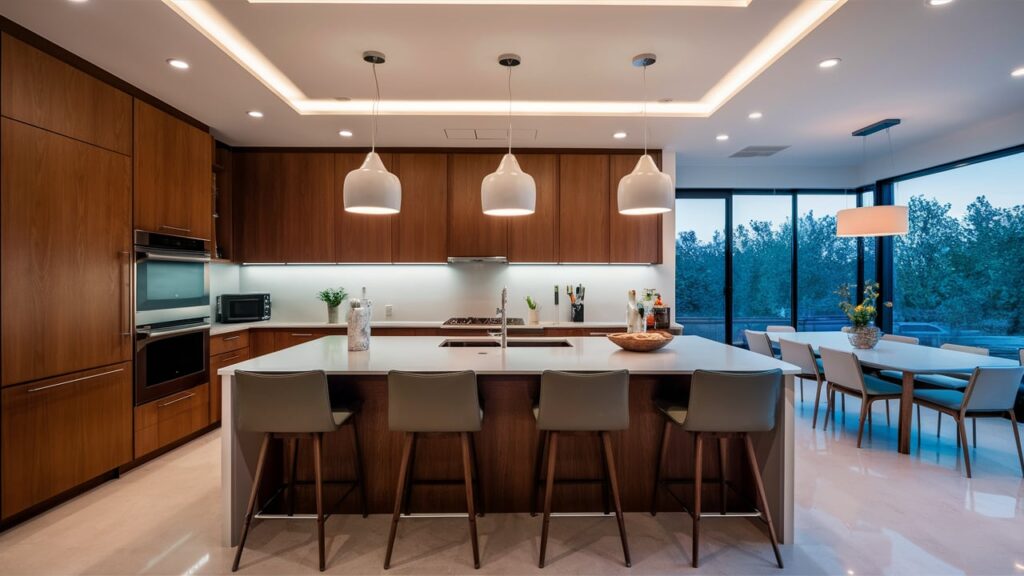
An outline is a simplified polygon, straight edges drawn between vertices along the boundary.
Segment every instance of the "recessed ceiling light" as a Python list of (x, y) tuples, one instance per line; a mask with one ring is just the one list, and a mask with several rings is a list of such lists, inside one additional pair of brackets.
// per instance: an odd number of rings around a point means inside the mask
[(613, 134), (613, 138), (618, 139), (624, 139), (628, 136), (626, 132), (621, 132), (621, 131)]
[(353, 132), (349, 130), (345, 129), (339, 131), (338, 135), (345, 138), (349, 138), (353, 136)]
[(88, 1), (89, 0), (69, 0), (70, 2), (75, 3), (84, 3)]
[(1019, 67), (1011, 72), (1011, 76), (1014, 77), (1024, 77), (1024, 67)]
[(950, 4), (955, 0), (926, 0), (926, 4), (929, 6), (940, 6)]
[(760, 111), (755, 111), (748, 114), (748, 118), (754, 120), (760, 119), (764, 116), (763, 115)]
[(841, 62), (841, 58), (830, 58), (820, 62), (818, 65), (821, 68), (832, 68), (836, 66)]
[(172, 58), (167, 60), (167, 63), (171, 66), (177, 69), (185, 70), (190, 68), (190, 65), (185, 61), (180, 59)]
[(730, 138), (728, 134), (720, 134), (716, 136), (716, 140), (719, 141), (726, 141)]
[(251, 110), (247, 112), (248, 116), (252, 117), (253, 118), (263, 118), (264, 114), (260, 111), (256, 110)]

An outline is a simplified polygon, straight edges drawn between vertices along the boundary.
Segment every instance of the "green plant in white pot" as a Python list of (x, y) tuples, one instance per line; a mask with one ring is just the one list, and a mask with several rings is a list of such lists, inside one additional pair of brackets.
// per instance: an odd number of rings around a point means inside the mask
[(347, 299), (348, 295), (344, 288), (339, 287), (337, 288), (327, 288), (317, 293), (317, 298), (327, 305), (328, 313), (328, 324), (337, 324), (339, 320), (338, 310), (343, 301)]
[(526, 301), (528, 308), (528, 324), (535, 325), (539, 324), (539, 306), (535, 300), (531, 296), (527, 296)]

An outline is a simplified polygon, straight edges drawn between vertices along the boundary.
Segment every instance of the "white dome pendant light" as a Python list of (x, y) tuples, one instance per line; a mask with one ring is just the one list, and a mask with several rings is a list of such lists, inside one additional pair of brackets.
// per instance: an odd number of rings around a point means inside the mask
[(492, 216), (520, 216), (534, 214), (536, 204), (536, 185), (532, 176), (523, 172), (516, 158), (512, 153), (512, 109), (511, 78), (512, 68), (521, 64), (521, 58), (514, 54), (502, 54), (497, 61), (508, 69), (509, 114), (508, 131), (508, 151), (503, 157), (497, 170), (484, 178), (481, 188), (481, 201), (483, 213)]
[(634, 57), (633, 66), (643, 67), (643, 127), (644, 155), (640, 158), (633, 171), (621, 179), (618, 186), (617, 196), (618, 210), (623, 215), (646, 215), (670, 212), (674, 207), (675, 193), (671, 177), (658, 169), (652, 157), (648, 154), (647, 147), (648, 132), (647, 115), (646, 69), (656, 62), (656, 56), (652, 54), (642, 54)]
[(361, 167), (348, 173), (344, 179), (343, 193), (344, 209), (348, 212), (365, 214), (386, 215), (399, 213), (401, 206), (401, 185), (398, 177), (388, 171), (375, 151), (375, 140), (377, 129), (377, 119), (380, 100), (380, 90), (375, 65), (385, 63), (385, 55), (375, 51), (365, 51), (362, 59), (371, 64), (372, 68), (376, 92), (372, 114), (371, 149)]
[[(843, 209), (836, 213), (836, 237), (872, 237), (906, 235), (909, 230), (909, 206), (889, 205), (873, 206)], [(853, 135), (862, 137), (862, 165), (866, 160), (866, 140), (867, 136), (884, 128), (888, 141), (890, 159), (893, 171), (895, 172), (894, 154), (891, 136), (890, 127), (901, 123), (897, 118), (883, 121), (854, 132)]]

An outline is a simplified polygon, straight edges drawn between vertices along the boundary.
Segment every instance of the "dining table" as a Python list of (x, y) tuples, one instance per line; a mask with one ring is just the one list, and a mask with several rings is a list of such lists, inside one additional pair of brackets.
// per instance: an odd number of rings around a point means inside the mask
[(856, 356), (862, 366), (876, 370), (891, 370), (902, 372), (902, 388), (899, 412), (898, 449), (900, 453), (909, 454), (910, 444), (915, 376), (922, 374), (969, 374), (977, 367), (1018, 367), (1018, 362), (1003, 358), (881, 339), (873, 349), (856, 349), (850, 342), (847, 334), (843, 332), (767, 332), (768, 337), (774, 344), (783, 339), (809, 344), (817, 355), (820, 347), (850, 352)]

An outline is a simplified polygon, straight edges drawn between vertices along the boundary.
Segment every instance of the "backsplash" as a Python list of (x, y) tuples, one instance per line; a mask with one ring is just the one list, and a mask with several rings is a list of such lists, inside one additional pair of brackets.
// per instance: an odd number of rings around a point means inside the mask
[(231, 264), (212, 263), (210, 267), (210, 298), (211, 310), (210, 314), (211, 322), (216, 321), (216, 304), (217, 296), (226, 293), (240, 293), (242, 290), (240, 286), (240, 266)]

